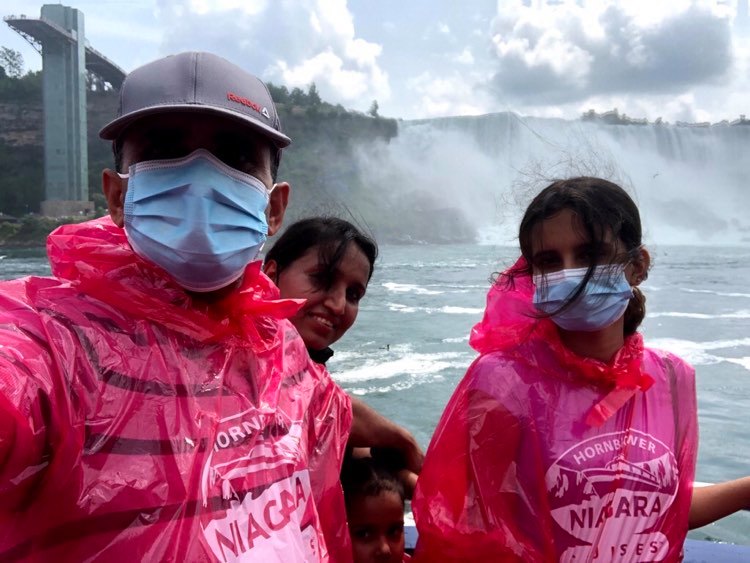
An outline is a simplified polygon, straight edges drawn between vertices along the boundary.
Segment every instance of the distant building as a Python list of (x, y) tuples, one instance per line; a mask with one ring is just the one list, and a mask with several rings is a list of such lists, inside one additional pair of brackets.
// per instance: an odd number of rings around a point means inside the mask
[(646, 125), (649, 123), (647, 118), (632, 118), (623, 113), (619, 115), (618, 108), (615, 109), (601, 113), (601, 114), (592, 109), (582, 114), (581, 119), (585, 121), (595, 121), (612, 125)]
[[(580, 118), (583, 121), (590, 121), (612, 125), (649, 125), (648, 118), (633, 118), (619, 113), (617, 108), (612, 109), (598, 114), (594, 109), (590, 109), (582, 114)], [(747, 119), (745, 114), (741, 114), (738, 119), (732, 121), (724, 120), (713, 124), (707, 121), (701, 122), (676, 121), (673, 125), (678, 127), (705, 128), (717, 126), (729, 126), (750, 125), (750, 119)], [(652, 124), (656, 126), (663, 126), (670, 124), (664, 121), (662, 117), (658, 117)]]

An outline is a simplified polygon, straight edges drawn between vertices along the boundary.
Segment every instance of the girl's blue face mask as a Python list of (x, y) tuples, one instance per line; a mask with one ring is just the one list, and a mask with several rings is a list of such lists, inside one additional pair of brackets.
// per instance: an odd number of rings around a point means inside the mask
[(162, 268), (185, 289), (197, 292), (210, 292), (227, 286), (241, 277), (247, 264), (255, 259), (267, 237), (268, 227), (265, 214), (270, 192), (258, 178), (229, 167), (205, 149), (199, 149), (184, 158), (141, 162), (130, 166), (126, 194), (124, 204), (124, 227), (131, 246), (138, 255)]
[(602, 265), (594, 268), (592, 275), (580, 296), (563, 311), (558, 310), (576, 290), (586, 275), (587, 268), (570, 269), (542, 275), (534, 275), (535, 291), (533, 301), (536, 308), (547, 314), (552, 314), (551, 318), (560, 328), (570, 331), (596, 331), (608, 327), (623, 316), (633, 293), (632, 289), (626, 278), (624, 265)]

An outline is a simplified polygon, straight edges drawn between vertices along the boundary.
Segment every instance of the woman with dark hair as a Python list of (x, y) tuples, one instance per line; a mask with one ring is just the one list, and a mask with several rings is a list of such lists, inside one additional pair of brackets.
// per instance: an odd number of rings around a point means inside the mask
[(519, 236), (522, 258), (496, 280), (488, 295), (485, 317), (472, 331), (470, 343), (480, 354), (450, 399), (429, 448), (412, 505), (420, 537), (415, 558), (426, 561), (679, 561), (688, 527), (698, 527), (750, 505), (750, 478), (693, 490), (698, 438), (694, 370), (671, 353), (645, 347), (637, 329), (645, 315), (645, 298), (638, 288), (648, 275), (651, 257), (643, 245), (638, 207), (621, 187), (603, 179), (583, 177), (554, 182), (533, 199), (520, 223)]
[(288, 228), (265, 256), (264, 271), (278, 285), (282, 298), (303, 298), (307, 300), (305, 305), (291, 320), (306, 344), (313, 360), (324, 364), (333, 353), (329, 346), (340, 339), (356, 320), (360, 300), (364, 297), (368, 283), (371, 278), (378, 252), (376, 242), (362, 233), (352, 224), (342, 219), (333, 217), (315, 217), (298, 221)]
[[(334, 217), (314, 217), (298, 221), (289, 227), (265, 256), (264, 271), (278, 286), (281, 298), (306, 299), (305, 303), (296, 315), (290, 319), (302, 338), (312, 359), (324, 365), (333, 353), (330, 346), (342, 337), (356, 320), (360, 301), (364, 296), (373, 272), (378, 250), (376, 243), (346, 220)], [(397, 452), (405, 468), (399, 475), (410, 497), (422, 464), (423, 454), (416, 441), (408, 431), (382, 416), (358, 398), (352, 397), (353, 422), (348, 445), (353, 448), (377, 448), (376, 451)]]

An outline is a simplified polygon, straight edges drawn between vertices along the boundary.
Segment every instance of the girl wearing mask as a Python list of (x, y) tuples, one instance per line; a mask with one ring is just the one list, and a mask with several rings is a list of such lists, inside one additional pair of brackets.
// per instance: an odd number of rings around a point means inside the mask
[(584, 177), (554, 182), (533, 199), (522, 220), (519, 235), (522, 258), (496, 280), (488, 295), (484, 319), (473, 329), (470, 344), (480, 353), (451, 398), (432, 439), (412, 505), (420, 536), (415, 559), (419, 561), (679, 561), (687, 531), (750, 505), (750, 478), (692, 491), (698, 442), (694, 370), (671, 353), (646, 348), (637, 329), (645, 315), (645, 298), (638, 287), (647, 277), (651, 257), (643, 246), (638, 208), (622, 188), (606, 180)]

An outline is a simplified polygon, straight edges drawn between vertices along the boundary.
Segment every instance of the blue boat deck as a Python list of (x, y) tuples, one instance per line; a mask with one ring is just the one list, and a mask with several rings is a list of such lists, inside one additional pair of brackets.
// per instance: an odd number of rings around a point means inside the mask
[[(690, 539), (687, 539), (685, 543), (685, 555), (683, 563), (746, 563), (750, 562), (750, 546), (739, 545), (720, 543)], [(405, 541), (406, 549), (410, 551), (414, 549), (418, 535), (415, 526), (407, 525), (405, 528)]]

